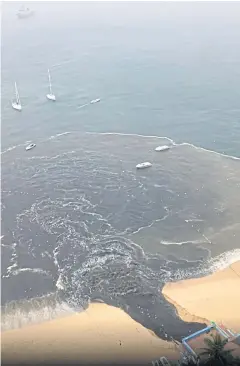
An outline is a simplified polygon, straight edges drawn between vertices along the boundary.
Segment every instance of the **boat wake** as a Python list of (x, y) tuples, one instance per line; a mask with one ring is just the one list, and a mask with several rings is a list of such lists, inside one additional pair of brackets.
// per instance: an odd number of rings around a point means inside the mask
[(79, 109), (80, 109), (90, 105), (90, 103), (86, 103), (86, 104), (81, 105), (76, 108)]
[(15, 149), (20, 146), (22, 145), (15, 145), (13, 146), (12, 146), (2, 151), (1, 150), (1, 155), (4, 154), (5, 154)]
[(93, 104), (95, 104), (101, 101), (100, 100), (99, 98), (97, 99), (92, 100), (88, 103), (86, 103), (77, 107), (77, 109), (79, 109), (83, 108), (87, 106), (89, 106)]

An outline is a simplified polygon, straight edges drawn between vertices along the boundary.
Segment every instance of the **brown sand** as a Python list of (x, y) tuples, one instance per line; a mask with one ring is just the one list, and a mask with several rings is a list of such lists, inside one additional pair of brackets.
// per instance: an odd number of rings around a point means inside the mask
[(36, 325), (27, 326), (24, 328), (2, 332), (2, 362), (17, 360), (19, 362), (28, 362), (32, 360), (55, 362), (61, 359), (67, 362), (71, 360), (80, 360), (81, 363), (100, 363), (119, 362), (134, 363), (140, 361), (145, 364), (164, 356), (170, 359), (179, 359), (179, 352), (176, 348), (175, 344), (161, 340), (155, 334), (136, 322), (121, 309), (102, 304), (92, 303), (87, 310), (64, 318), (51, 321)]
[(186, 280), (175, 283), (169, 283), (165, 285), (162, 291), (167, 300), (173, 304), (176, 307), (179, 317), (186, 321), (195, 321), (207, 323), (214, 321), (220, 325), (220, 323), (236, 332), (240, 333), (240, 260), (225, 269), (203, 278)]

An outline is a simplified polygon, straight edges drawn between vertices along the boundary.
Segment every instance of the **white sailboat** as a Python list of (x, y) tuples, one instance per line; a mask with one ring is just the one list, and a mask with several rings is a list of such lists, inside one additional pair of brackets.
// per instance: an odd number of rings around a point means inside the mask
[(55, 101), (56, 99), (55, 95), (52, 93), (52, 91), (51, 78), (49, 68), (48, 70), (49, 86), (49, 93), (46, 95), (47, 99), (52, 100), (50, 101)]
[(16, 82), (15, 83), (15, 101), (12, 102), (12, 105), (13, 109), (18, 110), (16, 111), (21, 111), (22, 109), (22, 108), (19, 95)]

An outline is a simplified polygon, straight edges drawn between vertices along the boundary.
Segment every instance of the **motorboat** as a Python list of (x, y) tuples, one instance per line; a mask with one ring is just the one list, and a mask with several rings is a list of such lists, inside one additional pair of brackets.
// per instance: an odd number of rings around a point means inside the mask
[(27, 18), (33, 15), (34, 13), (34, 11), (30, 10), (30, 9), (23, 6), (18, 10), (17, 14), (18, 18)]
[(144, 163), (137, 164), (136, 167), (138, 169), (143, 169), (151, 167), (153, 165), (149, 162), (142, 162)]
[(92, 104), (100, 102), (100, 101), (99, 97), (98, 99), (95, 99), (90, 102), (90, 104)]
[(159, 146), (155, 148), (155, 151), (159, 152), (162, 151), (166, 151), (170, 149), (170, 146), (166, 145), (161, 145), (163, 146)]
[(27, 151), (32, 149), (37, 145), (33, 143), (32, 143), (30, 144), (25, 148), (26, 150)]

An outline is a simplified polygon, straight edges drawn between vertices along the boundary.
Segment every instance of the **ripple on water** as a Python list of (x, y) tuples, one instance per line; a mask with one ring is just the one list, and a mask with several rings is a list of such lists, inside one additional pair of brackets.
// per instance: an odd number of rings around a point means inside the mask
[[(10, 248), (3, 255), (4, 266), (3, 297), (6, 303), (11, 300), (23, 301), (26, 296), (20, 280), (21, 276), (47, 276), (48, 280), (39, 282), (34, 296), (47, 294), (51, 285), (62, 299), (73, 307), (85, 307), (90, 300), (97, 298), (127, 310), (130, 315), (161, 336), (166, 331), (178, 338), (185, 334), (189, 325), (177, 319), (171, 306), (166, 303), (160, 292), (161, 287), (168, 281), (204, 275), (217, 268), (222, 263), (228, 264), (238, 258), (237, 241), (239, 234), (238, 218), (240, 213), (238, 197), (240, 182), (239, 161), (184, 144), (175, 146), (173, 141), (151, 137), (146, 138), (138, 135), (92, 134), (68, 134), (41, 142), (31, 154), (19, 156), (16, 149), (2, 156), (3, 220), (4, 243)], [(134, 169), (136, 164), (148, 160), (154, 164), (151, 169), (138, 172)], [(154, 152), (155, 147), (169, 142), (174, 146), (167, 153), (161, 154)], [(14, 288), (17, 284), (20, 298), (15, 297)], [(226, 241), (230, 237), (235, 237), (236, 241)], [(29, 290), (26, 297), (31, 298)], [(163, 330), (158, 324), (164, 324)]]

